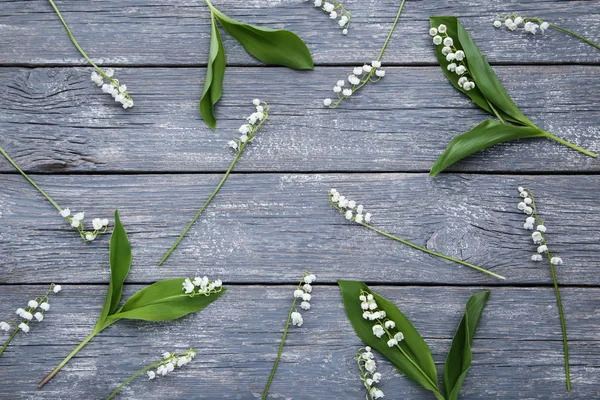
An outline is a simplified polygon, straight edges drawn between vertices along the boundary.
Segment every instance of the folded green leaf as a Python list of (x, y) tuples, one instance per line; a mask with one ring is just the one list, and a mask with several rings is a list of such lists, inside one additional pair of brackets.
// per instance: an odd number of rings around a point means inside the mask
[(220, 292), (207, 295), (199, 295), (191, 296), (183, 292), (182, 287), (182, 283), (185, 278), (175, 278), (177, 279), (162, 280), (140, 290), (131, 297), (116, 314), (109, 317), (112, 319), (135, 319), (151, 321), (162, 321), (176, 319), (184, 316), (188, 314), (202, 310), (220, 297), (225, 291), (224, 287)]
[[(437, 371), (429, 348), (423, 339), (410, 322), (393, 303), (374, 293), (363, 282), (339, 280), (338, 284), (340, 288), (346, 313), (355, 331), (362, 341), (376, 350), (389, 359), (398, 370), (409, 378), (417, 382), (426, 389), (434, 392), (438, 399), (442, 399), (437, 382)], [(397, 330), (404, 335), (404, 340), (399, 342), (402, 352), (396, 347), (388, 347), (387, 343), (388, 339), (385, 335), (381, 338), (377, 338), (373, 333), (374, 322), (363, 318), (360, 298), (361, 290), (372, 293), (380, 309), (386, 312), (388, 318), (395, 322)]]
[(203, 118), (209, 127), (214, 130), (216, 127), (216, 118), (214, 114), (214, 106), (218, 101), (222, 94), (222, 88), (226, 65), (226, 57), (214, 15), (211, 11), (211, 33), (210, 50), (205, 79), (204, 87), (200, 103), (200, 111)]
[(476, 294), (471, 297), (467, 303), (465, 313), (454, 337), (446, 361), (444, 369), (444, 383), (447, 400), (454, 400), (458, 399), (461, 387), (466, 376), (472, 360), (471, 345), (482, 313), (490, 293), (489, 291), (485, 291)]
[(115, 312), (121, 299), (123, 284), (129, 272), (132, 259), (131, 248), (127, 234), (120, 220), (118, 210), (115, 213), (115, 224), (110, 242), (109, 258), (111, 271), (110, 281), (102, 311), (98, 320), (97, 327), (102, 327), (107, 316)]
[(448, 145), (443, 155), (438, 158), (434, 163), (430, 172), (430, 176), (435, 176), (456, 162), (472, 154), (484, 149), (500, 143), (518, 139), (537, 137), (548, 137), (547, 133), (537, 128), (528, 127), (503, 124), (494, 120), (486, 120), (471, 130), (453, 138)]
[(465, 56), (463, 62), (476, 85), (474, 89), (467, 91), (458, 85), (459, 75), (446, 69), (450, 63), (442, 52), (442, 46), (436, 46), (436, 55), (442, 70), (453, 86), (467, 95), (480, 107), (492, 115), (500, 117), (505, 120), (524, 125), (535, 126), (518, 108), (503, 86), (487, 61), (468, 33), (456, 17), (448, 16), (436, 16), (430, 18), (431, 27), (437, 27), (441, 24), (447, 25), (447, 35), (452, 38), (454, 42), (453, 46), (458, 50), (464, 50)]
[(212, 9), (220, 23), (230, 35), (234, 37), (245, 49), (249, 53), (258, 59), (268, 64), (285, 66), (290, 68), (302, 70), (310, 70), (314, 69), (314, 65), (311, 54), (306, 45), (297, 35), (290, 31), (259, 27), (243, 23), (233, 19), (218, 10)]

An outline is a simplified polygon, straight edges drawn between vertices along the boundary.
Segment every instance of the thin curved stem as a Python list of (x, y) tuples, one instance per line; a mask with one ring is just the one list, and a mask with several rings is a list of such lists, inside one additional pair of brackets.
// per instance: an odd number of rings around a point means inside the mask
[(381, 61), (381, 59), (389, 42), (394, 31), (401, 14), (404, 6), (405, 0), (402, 0), (395, 19), (391, 29), (390, 30), (382, 48), (377, 59), (377, 61)]
[(572, 143), (548, 132), (544, 131), (542, 131), (545, 137), (546, 137), (562, 144), (568, 147), (584, 154), (591, 157), (596, 158), (597, 154), (589, 150), (587, 150)]
[(18, 172), (20, 172), (23, 177), (43, 195), (59, 212), (63, 210), (61, 208), (57, 203), (40, 187), (30, 178), (28, 176), (18, 165), (5, 151), (1, 146), (0, 148), (0, 152)]
[(569, 356), (567, 335), (565, 319), (557, 278), (554, 266), (550, 261), (549, 256), (548, 259), (552, 276), (560, 318), (562, 334), (563, 342), (564, 357), (565, 369), (565, 374), (567, 390), (571, 392), (571, 381), (570, 377)]
[(486, 101), (497, 118), (500, 120), (502, 124), (503, 124), (507, 123), (505, 121), (500, 115), (497, 111), (495, 107), (492, 104), (486, 97)]
[(16, 335), (20, 328), (17, 326), (13, 332), (4, 344), (0, 350), (0, 356), (1, 356), (9, 344)]
[(361, 221), (360, 225), (364, 226), (384, 236), (389, 238), (400, 242), (413, 248), (417, 249), (426, 253), (432, 255), (466, 266), (500, 279), (505, 280), (505, 277), (480, 267), (458, 259), (453, 257), (449, 256), (433, 251), (421, 246), (415, 244), (411, 242), (392, 235), (388, 233), (378, 229), (366, 223), (362, 222)]
[(594, 47), (600, 50), (600, 45), (599, 45), (584, 37), (576, 33), (552, 23), (548, 24), (553, 28), (561, 31), (577, 38)]
[(201, 208), (196, 214), (190, 222), (170, 248), (161, 259), (158, 264), (160, 266), (163, 264), (178, 245), (205, 210), (216, 195), (230, 174), (240, 157), (245, 147), (248, 142), (241, 144), (240, 149), (223, 177), (220, 181), (217, 186)]

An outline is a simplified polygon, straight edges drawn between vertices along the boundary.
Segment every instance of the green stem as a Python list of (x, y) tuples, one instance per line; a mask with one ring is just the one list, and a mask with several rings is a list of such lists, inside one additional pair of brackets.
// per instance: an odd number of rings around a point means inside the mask
[(593, 152), (580, 147), (572, 143), (545, 131), (542, 131), (544, 136), (548, 138), (558, 142), (564, 145), (582, 153), (588, 156), (595, 158), (597, 157), (597, 154)]
[(160, 266), (162, 265), (179, 244), (184, 237), (201, 215), (216, 195), (228, 177), (242, 154), (245, 147), (250, 140), (242, 144), (236, 156), (230, 165), (228, 169), (223, 177), (215, 189), (198, 212), (197, 213), (170, 248), (161, 259), (158, 264)]
[(599, 45), (584, 37), (567, 29), (561, 27), (557, 25), (550, 23), (549, 24), (550, 26), (554, 28), (577, 38), (594, 47), (600, 50), (600, 45)]
[(11, 335), (4, 344), (0, 350), (0, 356), (1, 356), (9, 344), (16, 335), (20, 328), (17, 326)]
[(402, 0), (401, 4), (398, 11), (392, 27), (388, 34), (388, 35), (381, 50), (377, 59), (377, 61), (381, 61), (381, 59), (389, 42), (394, 31), (398, 21), (402, 12), (405, 1), (406, 0)]
[(70, 359), (80, 351), (87, 343), (106, 328), (116, 321), (106, 323), (100, 328), (95, 328), (93, 332), (84, 339), (64, 360), (48, 375), (38, 384), (38, 388), (42, 387), (50, 380), (68, 363)]
[(0, 152), (13, 166), (17, 171), (21, 173), (22, 176), (42, 194), (59, 212), (62, 210), (60, 206), (42, 189), (31, 179), (28, 176), (18, 165), (4, 150), (1, 146), (0, 148)]
[(571, 392), (571, 384), (569, 362), (568, 344), (567, 337), (566, 325), (565, 320), (560, 293), (555, 270), (554, 265), (550, 261), (550, 257), (547, 253), (547, 258), (548, 258), (553, 281), (560, 318), (563, 341), (564, 356), (565, 368), (565, 374), (567, 390)]
[(493, 112), (496, 116), (501, 122), (503, 124), (507, 123), (504, 120), (497, 111), (490, 101), (486, 98), (485, 99), (488, 104)]
[(397, 237), (387, 233), (361, 221), (360, 225), (364, 226), (388, 238), (393, 239), (411, 247), (432, 255), (451, 261), (461, 264), (503, 280), (507, 279), (502, 276), (497, 274), (475, 265), (466, 262), (428, 249), (420, 246), (408, 241)]
[[(291, 315), (293, 313), (297, 299), (295, 296), (292, 304), (288, 313), (286, 324), (284, 330), (276, 359), (270, 374), (265, 388), (261, 399), (266, 400), (267, 398), (270, 387), (278, 366), (282, 353), (289, 328), (290, 325)], [(296, 288), (299, 289), (300, 285)]]

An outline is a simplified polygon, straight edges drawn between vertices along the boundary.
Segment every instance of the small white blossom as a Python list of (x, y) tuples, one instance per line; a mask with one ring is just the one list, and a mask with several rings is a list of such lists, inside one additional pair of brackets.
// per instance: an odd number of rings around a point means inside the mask
[(329, 98), (325, 98), (327, 99), (323, 99), (325, 100), (323, 101), (325, 106), (330, 106), (332, 102), (333, 101)]
[(26, 324), (22, 322), (18, 325), (18, 328), (22, 330), (23, 332), (28, 333), (30, 329), (30, 327)]
[(527, 208), (526, 206), (524, 210), (523, 210), (525, 214), (530, 215), (533, 213), (533, 209), (532, 208), (528, 206)]
[(439, 33), (445, 33), (447, 32), (447, 28), (446, 25), (442, 24), (440, 24), (437, 29)]
[(496, 20), (493, 22), (493, 26), (497, 28), (500, 28), (502, 26), (502, 22), (498, 20)]
[(330, 14), (330, 19), (337, 19), (338, 15), (339, 14), (335, 11), (332, 11)]
[(454, 43), (452, 38), (451, 37), (447, 37), (443, 39), (443, 42), (444, 46), (452, 46)]
[(148, 373), (147, 374), (150, 381), (151, 380), (155, 378), (156, 377), (156, 373), (154, 371), (150, 370), (146, 372)]
[(372, 67), (376, 68), (380, 68), (382, 64), (381, 63), (381, 62), (377, 60), (373, 60), (371, 63)]
[(385, 71), (383, 70), (376, 70), (375, 73), (376, 76), (380, 77), (380, 78), (385, 76)]
[(536, 244), (538, 244), (542, 242), (543, 241), (543, 237), (541, 233), (542, 232), (535, 231), (532, 235), (533, 242)]
[(50, 309), (50, 305), (46, 302), (44, 302), (40, 304), (40, 308), (45, 311), (48, 311)]
[(291, 316), (292, 324), (299, 327), (302, 326), (303, 322), (303, 319), (301, 314), (297, 312), (292, 312)]
[(531, 260), (538, 262), (543, 260), (541, 259), (543, 259), (541, 254), (535, 254), (531, 256)]
[(402, 342), (400, 341), (404, 340), (404, 336), (402, 332), (398, 332), (394, 335), (394, 339), (398, 342)]
[(231, 140), (231, 141), (228, 142), (228, 146), (233, 149), (236, 150), (238, 149), (238, 145), (236, 141)]
[(71, 213), (71, 212), (69, 208), (65, 208), (60, 211), (60, 215), (65, 218), (69, 216)]
[(88, 241), (93, 241), (96, 237), (96, 235), (92, 233), (86, 233), (85, 235), (85, 239)]
[(303, 301), (302, 303), (301, 301), (300, 307), (305, 310), (310, 310), (311, 306), (309, 302), (307, 301)]
[(394, 321), (389, 320), (387, 321), (386, 321), (384, 325), (385, 325), (385, 328), (390, 329), (394, 329), (396, 325)]
[(252, 100), (253, 105), (258, 106), (261, 104), (261, 100), (257, 98), (255, 98), (254, 100), (253, 98), (253, 102)]
[(62, 289), (61, 285), (55, 285), (53, 288), (53, 292), (55, 293), (59, 293)]
[(374, 400), (375, 399), (383, 398), (384, 397), (384, 393), (378, 388), (372, 388), (370, 392), (370, 393)]
[(554, 256), (556, 257), (552, 257), (550, 261), (552, 265), (562, 265), (563, 263), (562, 259), (560, 257)]
[(397, 345), (398, 343), (395, 339), (391, 338), (393, 339), (389, 339), (387, 342), (388, 347), (393, 347)]
[(30, 300), (28, 303), (28, 307), (30, 308), (34, 308), (34, 309), (38, 307), (38, 302), (34, 300)]
[(353, 216), (353, 215), (352, 211), (348, 210), (347, 212), (346, 210), (345, 217), (347, 220), (351, 220)]
[(365, 368), (367, 371), (372, 373), (376, 371), (376, 364), (374, 360), (370, 359), (365, 362)]
[(362, 68), (364, 72), (368, 73), (371, 72), (372, 68), (372, 66), (367, 64), (364, 64)]
[(537, 252), (541, 254), (542, 253), (548, 251), (548, 249), (547, 245), (542, 245), (537, 248)]
[(372, 217), (371, 213), (366, 213), (364, 219), (366, 223), (370, 223), (371, 219), (371, 215)]
[(304, 301), (310, 301), (312, 296), (310, 295), (312, 294), (307, 293), (303, 293), (302, 296), (301, 296)]
[(431, 27), (433, 28), (430, 28), (429, 32), (430, 36), (435, 37), (438, 33), (438, 29)]
[(540, 26), (540, 30), (542, 34), (545, 33), (545, 32), (549, 27), (550, 26), (548, 22), (543, 22)]
[(364, 218), (362, 214), (357, 214), (355, 218), (355, 222), (357, 223), (361, 223), (363, 222), (363, 218)]
[(43, 320), (44, 316), (41, 312), (37, 312), (34, 314), (34, 318), (39, 322), (41, 322)]
[(542, 232), (544, 232), (545, 233), (547, 229), (546, 228), (543, 224), (541, 224), (537, 226), (536, 230)]
[(194, 284), (193, 284), (189, 278), (186, 278), (182, 284), (184, 290), (186, 294), (190, 294), (190, 293), (194, 292), (195, 288)]
[(372, 329), (373, 333), (376, 337), (381, 338), (385, 332), (384, 328), (381, 325), (377, 324), (378, 325), (374, 325)]
[(441, 36), (437, 35), (435, 36), (434, 36), (432, 40), (435, 45), (441, 45), (443, 40)]
[(4, 321), (0, 321), (0, 330), (4, 331), (8, 331), (10, 328), (10, 324), (9, 324)]
[(344, 89), (342, 92), (343, 95), (347, 97), (351, 96), (353, 93), (354, 92), (350, 89)]
[(304, 282), (307, 284), (311, 284), (316, 281), (316, 276), (314, 274), (310, 274), (304, 277)]

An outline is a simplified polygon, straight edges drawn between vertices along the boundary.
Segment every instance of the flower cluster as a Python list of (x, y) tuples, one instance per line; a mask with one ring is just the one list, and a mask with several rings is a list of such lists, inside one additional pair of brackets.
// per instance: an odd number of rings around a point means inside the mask
[(83, 221), (85, 214), (84, 212), (80, 212), (72, 214), (70, 208), (60, 209), (60, 215), (68, 221), (71, 226), (77, 230), (84, 241), (88, 242), (94, 240), (98, 234), (104, 234), (107, 230), (109, 222), (108, 219), (93, 218), (92, 223), (93, 231), (86, 231), (83, 225)]
[(350, 24), (351, 14), (344, 8), (342, 4), (335, 0), (324, 1), (322, 0), (314, 0), (314, 7), (321, 7), (323, 11), (327, 12), (331, 20), (337, 20), (338, 25), (342, 30), (342, 35), (347, 35), (349, 26)]
[(493, 23), (494, 27), (499, 28), (504, 25), (508, 30), (513, 31), (517, 30), (518, 28), (522, 28), (524, 32), (526, 32), (535, 35), (538, 30), (543, 34), (551, 25), (547, 22), (543, 21), (538, 18), (525, 18), (520, 16), (516, 14), (504, 16), (497, 15)]
[[(118, 80), (113, 78), (114, 73), (114, 69), (107, 69), (105, 73), (104, 71), (97, 67), (97, 71), (93, 71), (91, 75), (91, 80), (99, 87), (101, 87), (103, 92), (111, 94), (114, 99), (123, 106), (124, 109), (133, 107), (133, 101), (127, 91), (127, 86), (124, 84), (120, 84)], [(105, 78), (109, 82), (105, 83)]]
[(546, 241), (546, 235), (547, 229), (538, 215), (533, 194), (530, 190), (519, 186), (518, 190), (522, 201), (519, 202), (517, 208), (522, 211), (528, 216), (525, 221), (523, 228), (529, 230), (534, 230), (531, 236), (533, 241), (537, 246), (537, 252), (531, 256), (531, 260), (539, 262), (543, 259), (542, 254), (546, 254), (551, 264), (555, 266), (564, 264), (561, 258), (550, 253)]
[(0, 330), (9, 332), (14, 325), (14, 331), (10, 338), (5, 343), (0, 351), (0, 355), (8, 345), (14, 336), (19, 330), (28, 333), (30, 329), (29, 323), (34, 319), (38, 322), (43, 321), (45, 313), (50, 309), (48, 298), (51, 293), (59, 293), (63, 288), (59, 285), (51, 284), (47, 292), (43, 295), (30, 300), (25, 308), (18, 308), (15, 312), (22, 321), (8, 321), (10, 322), (0, 321)]
[(353, 73), (348, 76), (349, 86), (346, 87), (344, 80), (339, 80), (334, 87), (333, 90), (337, 97), (337, 101), (333, 101), (330, 97), (323, 100), (324, 105), (330, 108), (337, 108), (342, 101), (351, 97), (354, 93), (365, 85), (370, 82), (377, 82), (385, 76), (385, 71), (381, 69), (381, 63), (379, 60), (375, 60), (370, 63), (362, 66), (358, 66), (353, 69)]
[(152, 380), (158, 375), (164, 376), (173, 371), (174, 371), (175, 367), (181, 367), (187, 364), (193, 360), (196, 356), (196, 350), (191, 349), (179, 354), (175, 354), (174, 352), (167, 352), (163, 353), (163, 360), (160, 362), (152, 365), (154, 366), (158, 365), (156, 371), (150, 370), (146, 372), (149, 379)]
[(458, 85), (466, 91), (471, 90), (475, 88), (475, 83), (467, 77), (470, 77), (466, 64), (466, 59), (464, 51), (456, 48), (454, 44), (454, 39), (448, 35), (446, 25), (442, 24), (437, 27), (438, 28), (433, 27), (429, 30), (429, 34), (432, 36), (433, 43), (437, 46), (443, 46), (441, 52), (446, 57), (446, 61), (449, 63), (446, 67), (448, 71), (456, 73), (460, 77), (458, 80)]
[(210, 281), (205, 275), (204, 277), (196, 277), (192, 279), (188, 278), (185, 279), (182, 284), (182, 290), (191, 297), (199, 295), (203, 295), (208, 296), (212, 294), (220, 292), (223, 290), (222, 281), (218, 279), (214, 281)]
[(388, 318), (386, 312), (378, 309), (378, 306), (372, 294), (362, 290), (359, 298), (361, 302), (361, 308), (363, 311), (363, 318), (370, 321), (375, 321), (376, 323), (372, 328), (372, 333), (378, 338), (382, 338), (385, 334), (387, 339), (386, 341), (389, 348), (396, 347), (405, 338), (402, 332), (398, 331), (394, 333), (397, 324), (392, 320)]
[(364, 213), (364, 209), (363, 205), (356, 205), (356, 202), (353, 200), (349, 200), (339, 194), (339, 192), (335, 189), (330, 189), (329, 193), (329, 200), (333, 207), (342, 213), (343, 213), (346, 219), (358, 223), (363, 223), (370, 224), (372, 217), (371, 213)]
[(367, 347), (359, 349), (356, 355), (355, 360), (357, 361), (362, 380), (367, 390), (370, 400), (378, 399), (384, 397), (384, 393), (374, 385), (380, 382), (381, 378), (381, 374), (376, 371), (376, 364), (373, 353), (371, 352), (371, 348), (367, 346)]
[(256, 108), (256, 112), (247, 117), (247, 123), (240, 126), (238, 132), (241, 134), (237, 140), (232, 140), (228, 142), (228, 146), (240, 153), (241, 153), (247, 144), (255, 138), (256, 133), (260, 127), (268, 117), (269, 107), (267, 103), (258, 99), (254, 99), (253, 102)]
[[(308, 310), (311, 308), (310, 301), (312, 297), (312, 288), (311, 284), (316, 280), (316, 276), (308, 272), (305, 272), (302, 279), (294, 292), (294, 303), (293, 308), (297, 300), (301, 300), (300, 308), (304, 310)], [(303, 325), (303, 319), (301, 313), (296, 310), (291, 312), (290, 316), (292, 324), (299, 327)]]

